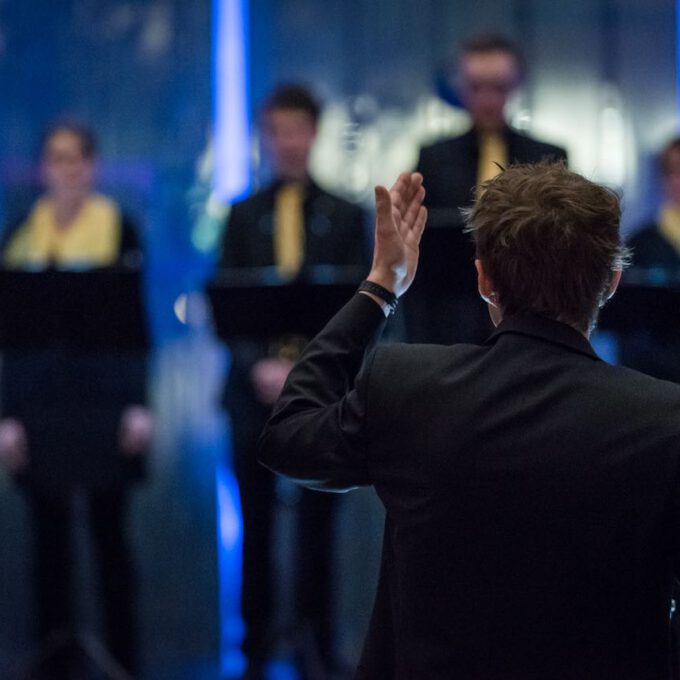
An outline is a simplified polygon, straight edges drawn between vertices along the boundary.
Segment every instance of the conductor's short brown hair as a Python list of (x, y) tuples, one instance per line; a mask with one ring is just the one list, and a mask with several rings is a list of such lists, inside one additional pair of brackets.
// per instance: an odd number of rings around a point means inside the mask
[(477, 255), (493, 283), (499, 303), (506, 317), (519, 314), (536, 314), (564, 322), (586, 332), (595, 325), (599, 309), (609, 296), (613, 272), (628, 264), (629, 256), (620, 236), (621, 205), (618, 193), (568, 170), (563, 163), (546, 162), (511, 166), (483, 186), (483, 192), (467, 214), (468, 229), (473, 233)]

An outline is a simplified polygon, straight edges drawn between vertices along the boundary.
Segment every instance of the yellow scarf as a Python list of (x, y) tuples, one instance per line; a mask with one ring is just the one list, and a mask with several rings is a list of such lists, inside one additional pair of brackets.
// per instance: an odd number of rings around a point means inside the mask
[(680, 253), (680, 207), (667, 203), (661, 206), (658, 219), (659, 231), (664, 238), (673, 246), (678, 253)]
[(86, 199), (73, 222), (64, 228), (57, 225), (52, 204), (48, 198), (42, 198), (37, 201), (26, 220), (11, 237), (3, 257), (4, 265), (11, 268), (40, 269), (52, 265), (62, 268), (88, 268), (112, 265), (118, 257), (121, 239), (121, 217), (118, 207), (109, 199), (96, 193)]

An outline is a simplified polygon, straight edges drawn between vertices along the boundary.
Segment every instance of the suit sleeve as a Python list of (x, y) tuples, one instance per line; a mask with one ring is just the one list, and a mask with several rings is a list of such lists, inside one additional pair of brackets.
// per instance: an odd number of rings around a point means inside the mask
[[(128, 404), (148, 405), (147, 387), (148, 379), (148, 359), (146, 350), (125, 352), (116, 362), (115, 375), (111, 374), (111, 381), (120, 381), (120, 388), (124, 396), (124, 401)], [(144, 263), (144, 249), (138, 226), (129, 215), (123, 212), (121, 216), (121, 239), (118, 260), (119, 264), (135, 268), (141, 268)], [(143, 298), (143, 276), (140, 271), (139, 289), (138, 294), (142, 301), (142, 308), (144, 309)]]
[(259, 461), (275, 472), (285, 475), (311, 488), (332, 491), (346, 491), (361, 485), (370, 484), (366, 455), (367, 446), (364, 422), (366, 413), (366, 393), (372, 362), (363, 359), (377, 340), (385, 322), (384, 314), (378, 305), (365, 295), (356, 294), (308, 345), (289, 376), (281, 396), (260, 438), (259, 447)]
[(354, 244), (354, 250), (351, 256), (351, 261), (363, 267), (369, 268), (371, 261), (373, 247), (372, 238), (372, 226), (366, 213), (358, 206), (353, 206), (353, 210), (352, 223), (356, 225), (357, 238)]
[(446, 153), (440, 144), (421, 148), (415, 171), (423, 175), (423, 184), (426, 190), (424, 204), (428, 210), (428, 227), (433, 228), (462, 228), (464, 223), (460, 208), (473, 202), (473, 192), (476, 176), (476, 170), (469, 171), (469, 160), (465, 154), (456, 159), (455, 168), (451, 167), (447, 152)]
[[(424, 147), (420, 149), (420, 150), (415, 172), (420, 173), (423, 177), (423, 184), (427, 186), (433, 172), (433, 163), (431, 162), (432, 152), (430, 148)], [(429, 196), (426, 192), (425, 202), (429, 201)]]
[(121, 214), (121, 239), (119, 257), (120, 263), (138, 266), (143, 262), (143, 248), (139, 236), (139, 232), (136, 225), (126, 213)]
[(231, 209), (231, 213), (227, 219), (222, 239), (219, 257), (219, 266), (225, 268), (240, 266), (240, 258), (242, 258), (245, 252), (243, 245), (244, 223), (242, 216), (242, 211), (239, 205), (234, 205)]
[(421, 147), (419, 154), (417, 163), (415, 168), (415, 172), (423, 173), (423, 170), (428, 171), (428, 154), (429, 150), (425, 147)]

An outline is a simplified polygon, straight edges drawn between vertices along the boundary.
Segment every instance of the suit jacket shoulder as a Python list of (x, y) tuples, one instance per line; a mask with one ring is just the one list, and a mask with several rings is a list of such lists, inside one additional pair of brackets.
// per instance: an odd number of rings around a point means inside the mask
[(544, 160), (567, 161), (568, 157), (565, 149), (555, 145), (541, 141), (509, 128), (507, 136), (510, 163), (532, 163)]
[[(422, 148), (416, 170), (424, 175), (424, 181), (427, 191), (425, 202), (428, 207), (435, 208), (457, 209), (471, 204), (474, 198), (474, 190), (477, 182), (478, 148), (477, 134), (473, 129), (459, 136), (441, 141)], [(546, 159), (561, 160), (567, 161), (567, 153), (563, 148), (543, 142), (508, 128), (506, 135), (508, 147), (508, 156), (511, 163), (531, 163)], [(459, 216), (448, 216), (449, 221), (460, 221)]]
[(430, 162), (435, 162), (461, 153), (469, 155), (477, 152), (477, 142), (474, 130), (470, 130), (465, 133), (451, 138), (443, 139), (421, 148), (419, 166), (421, 162), (426, 164)]
[[(477, 136), (474, 130), (470, 130), (463, 134), (452, 138), (442, 140), (421, 148), (418, 168), (446, 160), (450, 161), (457, 160), (461, 163), (473, 159), (477, 160), (478, 147)], [(506, 137), (511, 153), (511, 162), (533, 162), (546, 158), (551, 158), (557, 160), (567, 160), (567, 153), (564, 148), (534, 138), (511, 128), (507, 128)], [(517, 157), (516, 161), (512, 157), (512, 150)]]
[[(460, 136), (440, 141), (421, 149), (416, 169), (423, 175), (426, 191), (425, 204), (430, 209), (457, 210), (472, 203), (477, 179), (478, 150), (475, 131), (471, 130)], [(461, 222), (460, 214), (430, 215), (430, 221), (434, 224), (440, 221), (455, 223)]]
[[(365, 218), (361, 208), (319, 187), (311, 181), (307, 188), (304, 205), (305, 235), (305, 265), (329, 264), (366, 266), (369, 259), (369, 245)], [(228, 219), (221, 248), (220, 264), (227, 267), (251, 267), (270, 266), (274, 264), (273, 242), (274, 224), (273, 217), (277, 184), (272, 185), (233, 205)]]
[(271, 241), (273, 234), (273, 225), (272, 216), (274, 201), (275, 189), (272, 185), (232, 205), (228, 216), (226, 220), (220, 250), (220, 265), (224, 267), (244, 267), (267, 266), (272, 258), (271, 247)]

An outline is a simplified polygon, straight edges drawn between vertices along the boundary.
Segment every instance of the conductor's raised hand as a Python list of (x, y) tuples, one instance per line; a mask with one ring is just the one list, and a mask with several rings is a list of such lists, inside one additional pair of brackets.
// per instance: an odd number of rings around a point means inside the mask
[(422, 204), (425, 194), (422, 175), (418, 173), (402, 173), (389, 191), (383, 186), (375, 187), (376, 213), (375, 241), (372, 268), (367, 279), (380, 285), (400, 296), (408, 289), (414, 278), (418, 262), (420, 240), (426, 224), (427, 212)]

